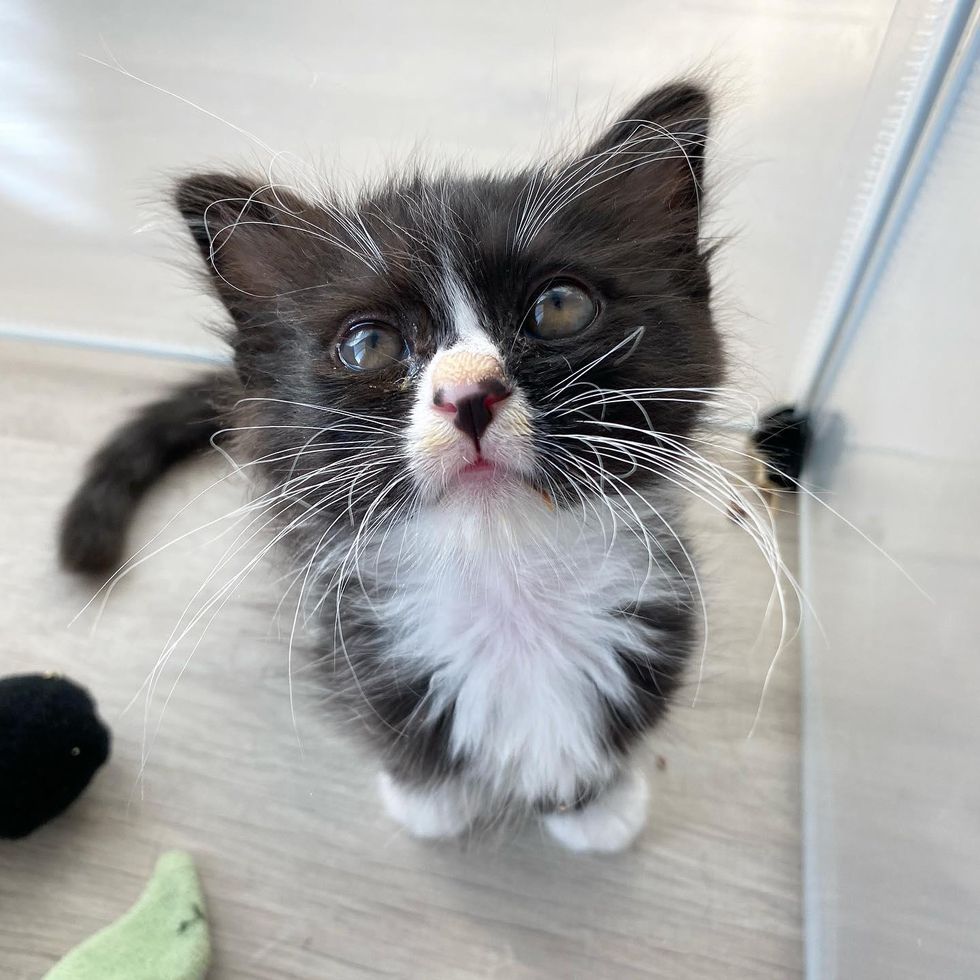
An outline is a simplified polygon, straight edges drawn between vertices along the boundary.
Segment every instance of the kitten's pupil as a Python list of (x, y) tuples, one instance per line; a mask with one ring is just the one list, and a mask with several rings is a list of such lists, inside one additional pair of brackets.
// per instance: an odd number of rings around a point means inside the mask
[(338, 345), (337, 352), (341, 363), (350, 370), (359, 371), (375, 371), (390, 367), (394, 363), (404, 360), (408, 352), (404, 339), (397, 329), (387, 324), (373, 321), (356, 324), (348, 329)]
[(574, 334), (588, 327), (594, 320), (599, 310), (594, 299), (583, 289), (575, 283), (567, 282), (558, 282), (551, 285), (539, 295), (532, 310), (533, 324), (529, 324), (529, 331), (534, 335), (544, 339), (563, 337)]

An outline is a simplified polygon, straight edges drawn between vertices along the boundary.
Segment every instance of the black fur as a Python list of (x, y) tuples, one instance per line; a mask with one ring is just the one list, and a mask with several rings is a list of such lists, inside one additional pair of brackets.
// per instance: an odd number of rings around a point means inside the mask
[(233, 388), (232, 378), (226, 373), (214, 373), (179, 387), (168, 397), (144, 407), (133, 419), (119, 429), (89, 462), (85, 479), (76, 491), (63, 516), (59, 540), (61, 560), (67, 568), (82, 573), (103, 574), (114, 570), (123, 559), (126, 531), (143, 494), (173, 465), (196, 452), (207, 449), (220, 427), (218, 406)]
[[(709, 255), (699, 239), (709, 102), (699, 86), (678, 82), (640, 100), (580, 157), (507, 176), (412, 175), (368, 191), (356, 202), (310, 200), (250, 177), (210, 174), (187, 177), (176, 188), (176, 201), (210, 273), (209, 284), (230, 313), (234, 375), (206, 379), (145, 410), (100, 451), (64, 519), (61, 554), (70, 568), (105, 571), (119, 562), (125, 525), (141, 493), (174, 461), (206, 445), (219, 428), (217, 404), (228, 406), (233, 425), (247, 427), (238, 451), (248, 459), (268, 458), (261, 471), (270, 488), (290, 481), (299, 496), (314, 494), (323, 459), (293, 457), (295, 426), (324, 427), (322, 405), (368, 417), (407, 419), (414, 399), (413, 383), (437, 349), (455, 341), (455, 324), (443, 287), (447, 257), (484, 316), (481, 325), (506, 355), (506, 373), (536, 407), (546, 407), (552, 388), (643, 326), (624, 356), (601, 361), (584, 379), (616, 391), (643, 388), (711, 388), (722, 379), (722, 349), (710, 315)], [(396, 776), (421, 782), (442, 778), (466, 765), (447, 751), (452, 712), (427, 721), (428, 676), (392, 677), (381, 656), (386, 641), (383, 626), (349, 610), (338, 594), (347, 647), (341, 657), (328, 627), (323, 661), (332, 683), (364, 723)], [(607, 707), (608, 751), (620, 755), (664, 713), (692, 647), (695, 631), (689, 607), (665, 600), (629, 613), (645, 621), (668, 646), (672, 656), (655, 669), (631, 651), (618, 651), (636, 694), (635, 711)], [(536, 340), (521, 329), (541, 285), (557, 278), (576, 280), (598, 299), (600, 315), (582, 335), (560, 340)], [(651, 445), (689, 435), (702, 413), (695, 400), (650, 400), (641, 408), (625, 399), (590, 414), (614, 433), (630, 426), (633, 438)], [(401, 329), (412, 355), (368, 379), (344, 368), (335, 353), (342, 330), (357, 316), (383, 317)], [(305, 562), (328, 527), (342, 519), (357, 527), (375, 502), (371, 493), (311, 512), (284, 543), (296, 560)], [(579, 506), (574, 470), (553, 465), (542, 485), (559, 508)], [(675, 496), (667, 480), (622, 461), (608, 465), (615, 476), (640, 491)], [(560, 434), (583, 431), (582, 415), (542, 417), (534, 435), (543, 458)], [(358, 437), (340, 426), (319, 436), (341, 459)], [(363, 487), (379, 489), (399, 474), (394, 460), (364, 477)], [(283, 504), (282, 526), (295, 515), (294, 500)], [(591, 450), (568, 443), (572, 453), (588, 461)], [(392, 505), (412, 492), (406, 482)], [(363, 244), (366, 236), (378, 245), (376, 254)], [(559, 195), (572, 186), (578, 193), (563, 200)], [(333, 626), (334, 605), (322, 617)], [(583, 800), (598, 789), (583, 786)], [(537, 801), (545, 810), (559, 801)]]

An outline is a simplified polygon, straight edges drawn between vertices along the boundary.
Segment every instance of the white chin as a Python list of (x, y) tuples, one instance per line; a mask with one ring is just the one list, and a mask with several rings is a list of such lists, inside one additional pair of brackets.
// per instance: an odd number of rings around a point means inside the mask
[(492, 474), (475, 473), (463, 475), (452, 480), (444, 492), (443, 500), (451, 506), (461, 505), (468, 506), (507, 506), (537, 503), (544, 505), (543, 495), (517, 475), (496, 473)]

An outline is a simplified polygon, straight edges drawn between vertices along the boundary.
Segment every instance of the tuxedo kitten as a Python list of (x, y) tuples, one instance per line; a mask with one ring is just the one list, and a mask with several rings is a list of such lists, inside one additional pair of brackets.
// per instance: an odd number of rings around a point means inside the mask
[(233, 367), (195, 379), (139, 413), (100, 449), (65, 515), (60, 548), (67, 567), (83, 571), (110, 571), (121, 557), (125, 528), (140, 496), (171, 464), (219, 439), (233, 438), (263, 490), (253, 505), (297, 576), (306, 618), (314, 623), (325, 685), (381, 757), (380, 794), (390, 815), (419, 837), (449, 837), (515, 812), (537, 814), (553, 837), (572, 850), (616, 851), (629, 845), (646, 821), (647, 785), (629, 758), (639, 739), (663, 717), (698, 637), (697, 578), (679, 527), (684, 447), (722, 373), (722, 351), (711, 319), (708, 256), (698, 237), (710, 102), (697, 85), (677, 82), (642, 99), (581, 154), (508, 175), (407, 174), (348, 200), (231, 174), (197, 174), (180, 181), (175, 198), (228, 315)]

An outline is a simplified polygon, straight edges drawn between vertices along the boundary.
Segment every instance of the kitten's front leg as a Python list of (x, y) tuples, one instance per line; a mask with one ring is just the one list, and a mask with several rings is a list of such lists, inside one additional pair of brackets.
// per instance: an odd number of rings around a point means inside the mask
[(449, 780), (424, 787), (413, 786), (398, 780), (387, 772), (381, 772), (379, 779), (379, 793), (388, 815), (417, 838), (434, 839), (458, 836), (468, 827), (472, 819), (465, 806), (465, 802), (461, 789), (455, 781)]
[(629, 769), (614, 783), (600, 795), (582, 807), (555, 812), (544, 817), (544, 824), (551, 835), (567, 849), (578, 852), (612, 853), (624, 850), (636, 839), (646, 823), (649, 793), (646, 778), (637, 769)]

